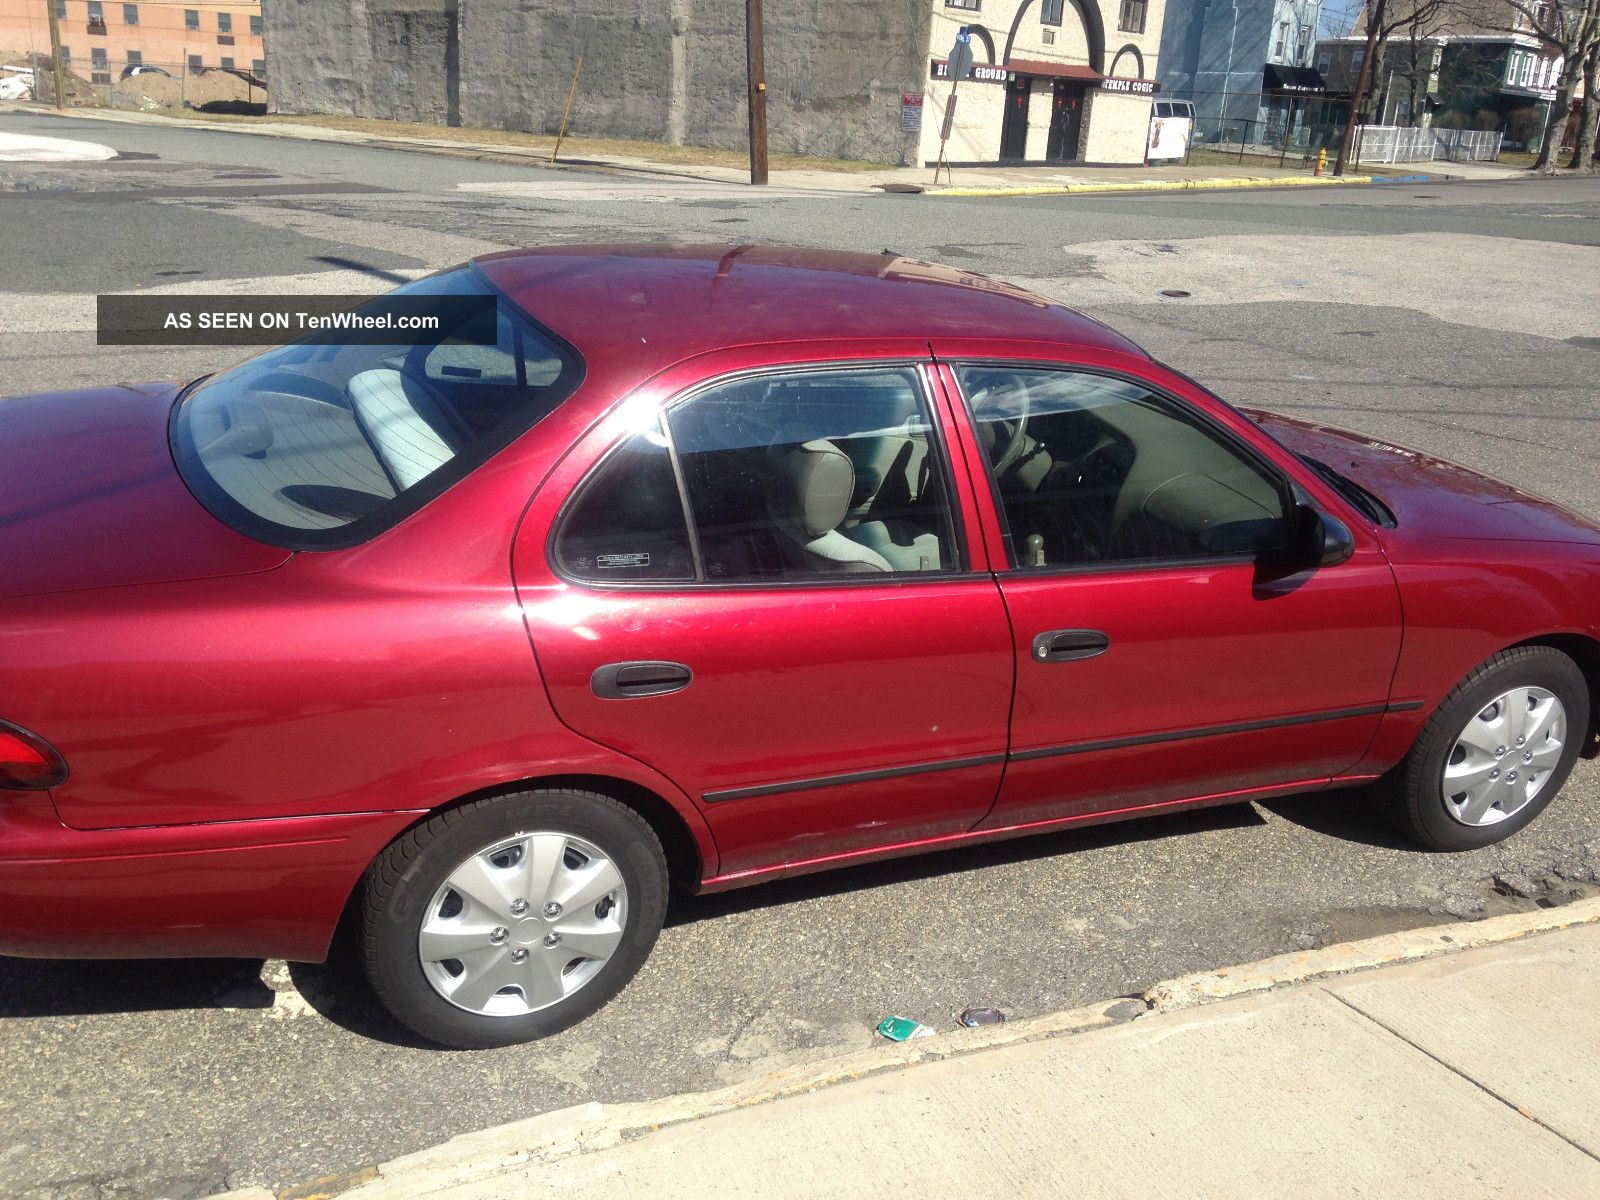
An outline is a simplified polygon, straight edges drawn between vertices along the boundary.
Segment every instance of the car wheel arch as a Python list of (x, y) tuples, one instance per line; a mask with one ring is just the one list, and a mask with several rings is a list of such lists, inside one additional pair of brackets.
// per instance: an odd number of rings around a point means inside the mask
[(505, 794), (544, 790), (569, 790), (599, 793), (633, 810), (651, 827), (666, 854), (670, 881), (674, 887), (692, 890), (715, 868), (715, 860), (708, 862), (706, 851), (715, 852), (714, 845), (705, 845), (677, 806), (657, 792), (641, 784), (612, 775), (576, 772), (543, 774), (508, 780), (455, 797), (420, 814), (398, 837), (444, 811)]
[(1505, 648), (1514, 649), (1525, 646), (1543, 646), (1562, 652), (1575, 663), (1587, 682), (1590, 702), (1589, 727), (1580, 757), (1593, 759), (1600, 756), (1600, 640), (1579, 633), (1560, 633), (1528, 639)]

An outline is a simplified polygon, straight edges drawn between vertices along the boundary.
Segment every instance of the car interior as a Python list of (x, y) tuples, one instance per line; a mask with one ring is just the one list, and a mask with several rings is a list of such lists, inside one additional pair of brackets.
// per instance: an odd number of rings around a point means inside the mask
[(888, 370), (861, 374), (830, 372), (751, 379), (698, 396), (674, 411), (668, 420), (682, 466), (708, 576), (735, 578), (837, 573), (872, 574), (949, 569), (955, 563), (948, 505), (931, 429), (914, 373)]
[(1275, 481), (1187, 414), (1140, 386), (1112, 377), (1079, 372), (967, 367), (959, 373), (1008, 523), (1014, 565), (1036, 567), (1141, 559), (1175, 559), (1256, 553), (1277, 545), (1286, 535), (1283, 503)]
[(561, 374), (562, 360), (501, 314), (496, 346), (445, 342), (407, 347), (302, 343), (269, 353), (203, 385), (185, 402), (183, 416), (193, 454), (212, 483), (258, 520), (298, 530), (334, 529), (373, 513), (465, 453), (478, 450), (514, 420), (524, 429), (554, 406), (540, 399)]

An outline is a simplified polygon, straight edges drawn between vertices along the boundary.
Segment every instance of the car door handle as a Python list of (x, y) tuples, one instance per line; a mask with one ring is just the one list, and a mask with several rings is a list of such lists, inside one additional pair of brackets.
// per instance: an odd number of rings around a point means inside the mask
[(608, 699), (634, 698), (669, 694), (687, 688), (693, 680), (692, 670), (686, 665), (665, 661), (634, 661), (608, 664), (595, 669), (591, 677), (591, 689), (598, 697)]
[(1043, 663), (1070, 662), (1091, 658), (1106, 652), (1110, 644), (1109, 636), (1101, 631), (1077, 629), (1046, 631), (1036, 636), (1032, 644), (1033, 660)]

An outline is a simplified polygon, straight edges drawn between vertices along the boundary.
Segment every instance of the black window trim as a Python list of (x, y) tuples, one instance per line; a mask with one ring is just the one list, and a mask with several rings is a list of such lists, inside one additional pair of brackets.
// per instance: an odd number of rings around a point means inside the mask
[[(961, 368), (1041, 369), (1111, 378), (1141, 386), (1195, 419), (1202, 427), (1255, 464), (1274, 482), (1287, 505), (1301, 487), (1297, 480), (1214, 417), (1154, 381), (1134, 373), (1101, 366), (1046, 360), (979, 357), (942, 358), (938, 361), (947, 367), (961, 410), (975, 439), (977, 422), (959, 375)], [(1261, 558), (1257, 553), (1116, 560), (1109, 563), (1066, 564), (1029, 568), (1016, 563), (1008, 517), (990, 464), (979, 462), (1002, 533), (1003, 565), (991, 573), (1000, 578), (1041, 578), (1217, 566), (1255, 563)]]
[[(938, 403), (939, 385), (934, 358), (880, 358), (770, 364), (733, 371), (695, 383), (662, 402), (656, 412), (658, 426), (667, 446), (688, 533), (695, 574), (694, 579), (597, 581), (580, 577), (562, 568), (557, 547), (585, 493), (603, 473), (607, 463), (639, 434), (625, 434), (605, 449), (563, 501), (545, 542), (546, 564), (555, 577), (575, 587), (602, 592), (759, 591), (869, 586), (903, 587), (989, 578), (989, 573), (973, 570), (969, 535), (963, 515), (944, 416)], [(712, 389), (755, 377), (835, 371), (855, 373), (906, 368), (917, 373), (930, 419), (930, 439), (940, 458), (957, 558), (957, 566), (936, 571), (911, 571), (882, 574), (846, 573), (743, 580), (712, 580), (706, 577), (695, 524), (680, 461), (667, 417), (671, 410)], [(632, 392), (611, 408), (613, 412), (630, 402)]]
[[(191, 471), (205, 471), (179, 448), (178, 419), (193, 390), (214, 377), (214, 373), (196, 378), (175, 395), (168, 417), (168, 448), (181, 481), (197, 502), (218, 521), (251, 540), (290, 551), (341, 551), (363, 544), (388, 532), (448, 491), (534, 428), (541, 418), (510, 422), (500, 434), (474, 447), (472, 453), (459, 455), (372, 513), (333, 529), (297, 530), (258, 517), (218, 487), (209, 501), (200, 495), (191, 481)], [(575, 347), (526, 311), (490, 280), (476, 262), (467, 262), (421, 276), (415, 282), (465, 269), (470, 271), (514, 317), (521, 319), (548, 341), (548, 345), (562, 361), (562, 371), (545, 391), (555, 397), (546, 415), (568, 401), (581, 388), (586, 374), (586, 362)]]

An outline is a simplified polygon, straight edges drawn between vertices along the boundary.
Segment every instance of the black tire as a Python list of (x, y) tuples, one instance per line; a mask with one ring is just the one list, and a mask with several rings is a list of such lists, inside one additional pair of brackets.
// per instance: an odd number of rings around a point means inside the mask
[[(1384, 815), (1395, 827), (1427, 848), (1445, 851), (1472, 850), (1504, 840), (1529, 825), (1554, 799), (1572, 770), (1589, 730), (1590, 702), (1588, 687), (1581, 670), (1568, 656), (1549, 646), (1522, 646), (1498, 653), (1473, 670), (1438, 706), (1405, 759), (1376, 785), (1373, 795)], [(1541, 791), (1521, 808), (1493, 824), (1472, 826), (1456, 818), (1447, 806), (1442, 787), (1445, 767), (1463, 730), (1473, 718), (1509, 689), (1532, 686), (1552, 692), (1565, 708), (1567, 728), (1564, 748)]]
[[(437, 814), (393, 841), (369, 868), (362, 887), (358, 948), (363, 966), (380, 1001), (398, 1020), (427, 1040), (449, 1048), (474, 1049), (509, 1045), (544, 1038), (579, 1022), (602, 1007), (623, 988), (649, 956), (664, 920), (668, 888), (666, 860), (654, 831), (635, 811), (602, 794), (563, 789), (532, 791), (479, 800)], [(518, 833), (549, 832), (580, 838), (601, 850), (616, 868), (626, 887), (626, 919), (616, 948), (587, 982), (548, 1007), (514, 1015), (486, 1015), (465, 1010), (444, 997), (427, 978), (419, 951), (418, 935), (431, 903), (452, 871), (475, 854)]]

